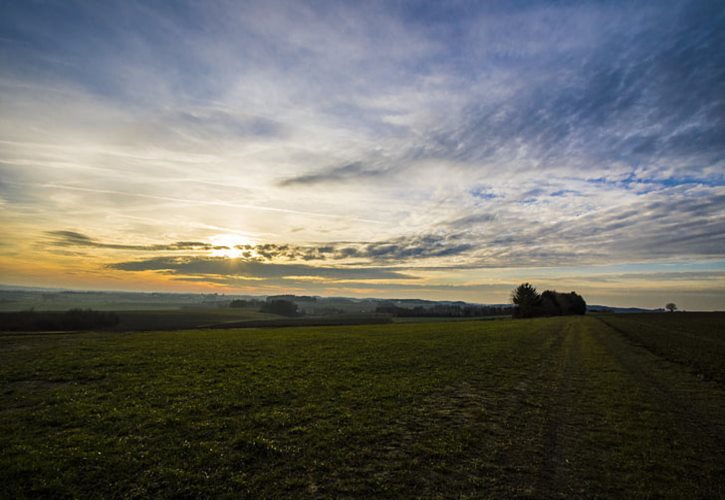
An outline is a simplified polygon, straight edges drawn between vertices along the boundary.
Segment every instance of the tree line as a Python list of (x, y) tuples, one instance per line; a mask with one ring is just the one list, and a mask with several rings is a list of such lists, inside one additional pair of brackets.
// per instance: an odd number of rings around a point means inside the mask
[(546, 316), (579, 315), (585, 314), (587, 306), (584, 298), (575, 292), (563, 293), (551, 290), (547, 290), (540, 294), (538, 292), (534, 286), (528, 283), (523, 283), (513, 290), (512, 295), (512, 301), (514, 305), (513, 312), (513, 318), (526, 318)]
[(376, 308), (376, 313), (381, 313), (390, 314), (397, 317), (470, 317), (493, 316), (510, 315), (512, 311), (511, 307), (502, 306), (456, 305), (450, 305), (438, 304), (428, 308), (420, 306), (412, 308), (403, 308), (390, 303), (383, 303)]
[[(277, 298), (283, 296), (269, 297), (264, 301), (254, 299), (250, 300), (234, 300), (230, 302), (229, 307), (234, 308), (251, 308), (256, 309), (260, 312), (281, 315), (281, 316), (294, 317), (304, 315), (303, 311), (301, 311), (296, 303), (290, 300)], [(288, 298), (293, 296), (284, 296)]]
[(0, 313), (0, 330), (9, 331), (59, 331), (84, 330), (116, 326), (119, 322), (119, 318), (116, 313), (108, 311), (100, 311), (77, 309), (72, 309), (67, 311), (36, 311), (32, 310)]

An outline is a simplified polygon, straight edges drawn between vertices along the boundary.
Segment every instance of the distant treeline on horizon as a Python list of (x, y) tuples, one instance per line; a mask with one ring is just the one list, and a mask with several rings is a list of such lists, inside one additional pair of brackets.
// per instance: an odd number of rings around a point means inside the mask
[(9, 331), (73, 331), (116, 326), (119, 322), (119, 316), (114, 312), (77, 309), (73, 309), (66, 311), (38, 311), (32, 310), (0, 313), (0, 330)]
[(582, 296), (573, 291), (568, 293), (563, 293), (551, 290), (544, 291), (543, 293), (539, 294), (534, 286), (528, 283), (523, 283), (512, 291), (513, 313), (513, 318), (525, 318), (570, 315), (582, 315), (586, 314), (587, 308), (586, 302)]
[(512, 315), (512, 306), (447, 305), (436, 305), (426, 308), (427, 307), (418, 306), (411, 308), (403, 308), (390, 303), (383, 303), (376, 308), (376, 313), (383, 313), (390, 314), (397, 317), (472, 317)]

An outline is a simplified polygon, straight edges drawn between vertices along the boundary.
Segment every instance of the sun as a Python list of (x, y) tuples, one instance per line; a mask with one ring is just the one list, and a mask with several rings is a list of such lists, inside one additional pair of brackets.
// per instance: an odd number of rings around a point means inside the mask
[(237, 247), (244, 245), (250, 245), (254, 244), (249, 238), (235, 234), (219, 234), (210, 238), (211, 243), (216, 247), (224, 247), (211, 250), (211, 255), (215, 257), (221, 257), (233, 259), (242, 257), (245, 251)]

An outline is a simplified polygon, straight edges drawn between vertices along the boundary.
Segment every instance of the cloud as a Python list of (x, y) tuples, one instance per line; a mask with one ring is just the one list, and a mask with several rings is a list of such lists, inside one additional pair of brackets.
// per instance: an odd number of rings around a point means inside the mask
[[(431, 129), (408, 153), (414, 157), (429, 157), (481, 162), (505, 162), (517, 170), (550, 169), (568, 165), (585, 171), (596, 170), (613, 161), (643, 164), (655, 171), (664, 163), (697, 171), (704, 165), (721, 162), (725, 151), (725, 97), (725, 58), (716, 32), (722, 29), (724, 22), (721, 11), (712, 3), (696, 2), (688, 7), (678, 2), (670, 6), (680, 21), (663, 20), (661, 13), (624, 7), (621, 14), (606, 5), (583, 5), (577, 9), (549, 9), (550, 14), (571, 15), (575, 22), (585, 26), (595, 18), (598, 25), (590, 25), (597, 42), (593, 47), (585, 43), (556, 50), (556, 39), (562, 36), (561, 26), (536, 33), (539, 46), (549, 48), (545, 53), (523, 54), (498, 68), (504, 82), (510, 77), (526, 79), (509, 82), (509, 88), (493, 98), (472, 99), (448, 120)], [(525, 27), (536, 26), (543, 9), (535, 7), (499, 20), (500, 29), (512, 33), (508, 43), (517, 47), (526, 46), (532, 35)], [(633, 18), (627, 23), (620, 17), (630, 14)], [(514, 24), (525, 28), (516, 30)]]
[(183, 127), (180, 131), (194, 136), (201, 141), (217, 140), (221, 137), (234, 137), (238, 138), (249, 137), (281, 139), (285, 137), (286, 133), (284, 125), (277, 121), (263, 116), (246, 116), (215, 109), (202, 108), (197, 110), (182, 111), (175, 113), (162, 121), (172, 121)]
[[(417, 260), (446, 257), (464, 254), (473, 248), (472, 244), (459, 241), (460, 236), (427, 234), (394, 238), (388, 241), (372, 242), (333, 242), (320, 245), (305, 245), (268, 243), (235, 245), (233, 248), (242, 252), (242, 257), (248, 261), (276, 261), (280, 260), (297, 261), (351, 260), (370, 262), (411, 262)], [(230, 250), (232, 247), (196, 241), (179, 241), (170, 243), (138, 245), (111, 243), (99, 241), (79, 232), (64, 230), (46, 232), (49, 245), (61, 247), (88, 247), (92, 248), (146, 252), (185, 251), (205, 251)]]
[[(627, 2), (332, 3), (268, 2), (157, 3), (113, 2), (106, 5), (15, 2), (0, 17), (0, 92), (0, 191), (3, 227), (12, 228), (2, 255), (22, 254), (30, 234), (45, 234), (45, 254), (32, 254), (41, 261), (57, 250), (114, 251), (119, 261), (161, 253), (190, 254), (213, 251), (210, 241), (221, 233), (260, 243), (244, 246), (245, 260), (262, 264), (340, 267), (409, 267), (453, 282), (479, 269), (512, 269), (634, 262), (710, 261), (724, 256), (725, 118), (725, 53), (721, 48), (725, 22), (719, 2), (666, 0), (655, 5)], [(148, 243), (150, 235), (169, 235), (168, 240)]]
[(409, 262), (418, 260), (453, 256), (464, 254), (474, 247), (471, 243), (461, 242), (458, 235), (427, 234), (426, 235), (403, 236), (385, 241), (371, 242), (332, 242), (319, 245), (267, 244), (251, 245), (239, 245), (235, 248), (243, 251), (252, 252), (264, 259), (271, 260), (282, 258), (293, 260), (322, 260), (329, 259), (342, 260), (349, 259), (364, 260), (370, 262), (388, 262), (392, 261)]
[(222, 258), (184, 256), (186, 257), (162, 257), (137, 261), (120, 262), (108, 265), (110, 269), (125, 271), (168, 271), (174, 274), (187, 275), (221, 276), (235, 276), (239, 277), (276, 279), (291, 277), (315, 277), (333, 280), (386, 280), (417, 279), (414, 277), (401, 273), (394, 269), (373, 267), (321, 267), (298, 264), (278, 264)]
[(364, 179), (369, 179), (382, 178), (388, 174), (387, 170), (365, 168), (361, 163), (357, 162), (331, 168), (313, 173), (296, 176), (281, 180), (278, 184), (283, 187), (298, 186), (309, 186), (319, 184), (342, 182), (358, 181)]
[[(667, 272), (662, 272), (633, 273), (611, 274), (605, 278), (609, 281), (624, 281), (639, 280), (655, 282), (666, 281), (693, 281), (698, 282), (725, 281), (725, 271), (677, 271)], [(594, 279), (590, 276), (580, 278), (581, 281)]]
[(192, 241), (179, 241), (167, 244), (139, 245), (115, 244), (99, 242), (84, 234), (72, 231), (50, 231), (46, 233), (50, 238), (49, 244), (54, 246), (69, 247), (77, 246), (82, 247), (89, 247), (105, 249), (140, 251), (154, 252), (161, 251), (188, 251), (193, 250), (198, 251), (229, 250), (228, 246), (219, 246), (208, 243)]

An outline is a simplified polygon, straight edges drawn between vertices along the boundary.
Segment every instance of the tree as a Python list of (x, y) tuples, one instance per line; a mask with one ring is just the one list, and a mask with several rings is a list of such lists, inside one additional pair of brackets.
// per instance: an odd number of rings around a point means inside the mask
[(540, 304), (541, 298), (535, 287), (528, 283), (523, 283), (513, 290), (512, 295), (512, 301), (515, 306), (514, 309), (514, 317), (529, 318), (534, 316), (537, 308)]
[(565, 315), (582, 315), (586, 314), (586, 303), (582, 296), (573, 291), (568, 294), (560, 294), (566, 298), (567, 308), (561, 312)]
[(260, 309), (261, 312), (276, 314), (289, 317), (298, 316), (298, 306), (293, 302), (286, 300), (269, 300), (264, 303)]
[(582, 315), (586, 313), (586, 303), (582, 296), (573, 291), (569, 293), (562, 293), (550, 290), (546, 290), (541, 295), (540, 305), (537, 309), (537, 315), (549, 316), (570, 315)]
[(678, 309), (677, 308), (676, 304), (672, 303), (668, 303), (665, 307), (669, 312), (673, 312)]
[(558, 294), (557, 292), (550, 290), (546, 290), (541, 294), (540, 309), (541, 314), (545, 316), (558, 316), (562, 314), (562, 309), (557, 296)]

